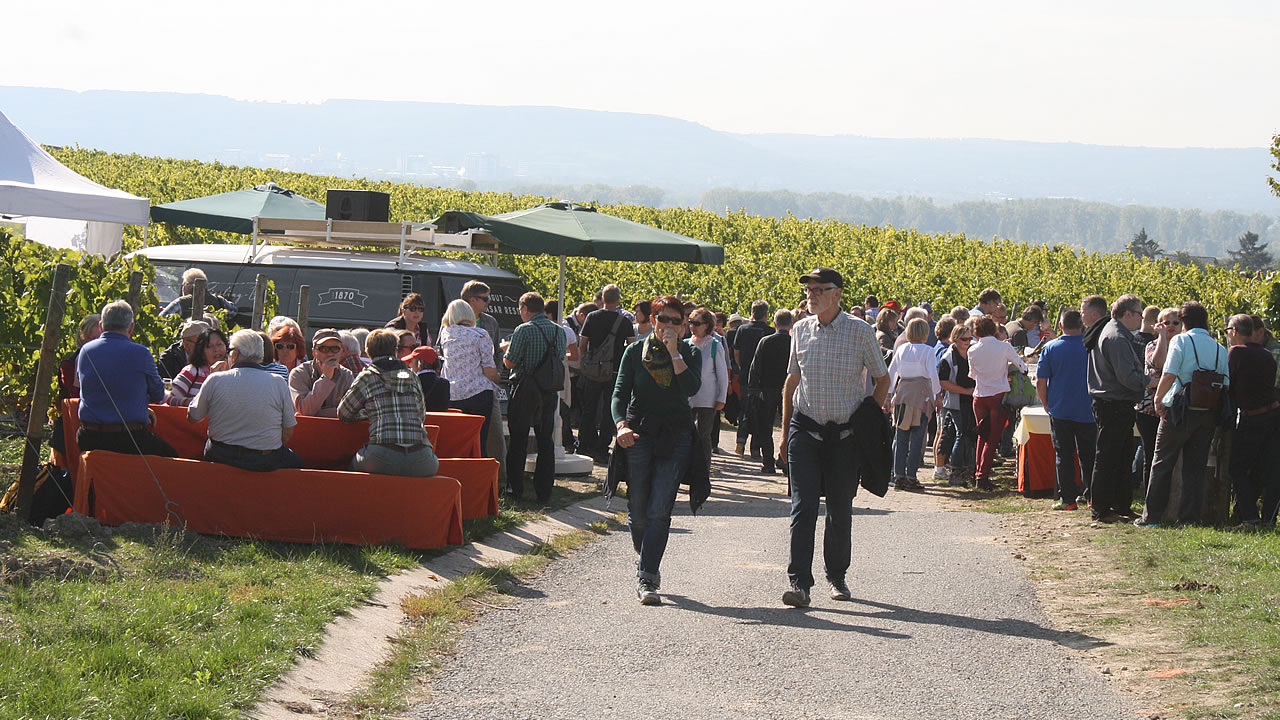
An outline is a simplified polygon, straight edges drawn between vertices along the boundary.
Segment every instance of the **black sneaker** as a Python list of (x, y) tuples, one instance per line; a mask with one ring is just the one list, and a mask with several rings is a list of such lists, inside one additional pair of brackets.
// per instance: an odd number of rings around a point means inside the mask
[(849, 601), (851, 598), (851, 593), (845, 580), (841, 579), (839, 580), (829, 580), (830, 594), (830, 599), (838, 601)]
[(787, 605), (799, 608), (804, 608), (810, 606), (810, 595), (809, 590), (792, 585), (792, 588), (782, 594), (782, 602)]
[(662, 601), (658, 591), (658, 585), (652, 581), (640, 579), (637, 584), (637, 597), (641, 605), (652, 606), (660, 605)]

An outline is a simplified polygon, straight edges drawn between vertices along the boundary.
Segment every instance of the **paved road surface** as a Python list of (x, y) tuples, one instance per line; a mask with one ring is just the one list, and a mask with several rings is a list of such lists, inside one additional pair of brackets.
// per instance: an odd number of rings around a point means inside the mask
[[(717, 455), (713, 496), (698, 517), (690, 516), (685, 495), (680, 496), (663, 572), (663, 606), (641, 607), (634, 596), (634, 556), (625, 527), (552, 566), (545, 575), (520, 588), (514, 611), (490, 611), (466, 630), (455, 654), (432, 680), (433, 701), (412, 709), (415, 717), (481, 720), (620, 718), (719, 720), (726, 718), (989, 718), (1065, 720), (1136, 717), (1102, 676), (1074, 660), (1068, 647), (1087, 647), (1092, 638), (1053, 630), (1036, 602), (1024, 573), (1003, 545), (991, 542), (997, 531), (992, 515), (944, 511), (937, 498), (891, 491), (885, 500), (863, 493), (856, 498), (853, 525), (852, 602), (836, 602), (817, 591), (811, 608), (799, 611), (780, 604), (786, 581), (788, 523), (785, 481), (769, 482), (751, 472), (756, 464)], [(820, 554), (815, 560), (815, 576), (822, 580)]]

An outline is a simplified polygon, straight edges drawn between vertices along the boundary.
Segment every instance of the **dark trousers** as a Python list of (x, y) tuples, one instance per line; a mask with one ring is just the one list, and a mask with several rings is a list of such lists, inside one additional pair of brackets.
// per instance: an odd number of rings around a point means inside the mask
[[(1090, 486), (1095, 457), (1097, 424), (1057, 418), (1050, 416), (1051, 436), (1055, 453), (1055, 476), (1058, 495), (1063, 503), (1074, 504), (1083, 490), (1086, 494)], [(1077, 455), (1079, 460), (1080, 482), (1077, 482)]]
[(470, 397), (459, 400), (451, 401), (450, 408), (459, 410), (464, 413), (483, 416), (485, 419), (480, 432), (481, 450), (481, 455), (487, 457), (487, 443), (489, 431), (492, 420), (494, 390), (487, 390)]
[(225, 464), (253, 472), (268, 472), (281, 469), (303, 468), (303, 461), (291, 449), (283, 446), (272, 452), (265, 453), (246, 448), (218, 443), (211, 440), (205, 445), (204, 460)]
[(540, 391), (540, 403), (536, 410), (509, 410), (507, 419), (510, 436), (506, 461), (510, 492), (518, 498), (523, 495), (529, 430), (532, 426), (536, 441), (537, 457), (534, 474), (534, 487), (538, 502), (545, 502), (550, 499), (554, 480), (555, 462), (554, 439), (554, 420), (558, 405), (558, 393), (552, 390)]
[(753, 399), (753, 415), (755, 426), (753, 441), (753, 448), (758, 448), (761, 452), (764, 468), (771, 471), (775, 468), (773, 432), (774, 432), (774, 421), (778, 414), (781, 402), (781, 388), (766, 388), (759, 391), (752, 391), (752, 395), (758, 393)]
[(758, 398), (757, 393), (744, 387), (741, 391), (741, 409), (740, 416), (737, 420), (737, 443), (745, 445), (749, 439), (753, 439), (752, 446), (748, 450), (757, 450), (758, 438), (752, 438), (748, 436), (755, 436), (754, 406)]
[(104, 450), (125, 454), (177, 457), (177, 452), (169, 443), (148, 429), (116, 432), (102, 432), (90, 430), (82, 426), (76, 432), (77, 443), (81, 451)]
[(812, 570), (816, 525), (820, 495), (825, 491), (826, 511), (823, 553), (827, 580), (843, 580), (850, 564), (851, 546), (851, 510), (860, 458), (852, 436), (838, 440), (836, 448), (825, 459), (822, 452), (823, 442), (798, 427), (794, 421), (788, 431), (788, 461), (791, 489), (790, 544), (788, 575), (793, 586), (808, 589), (815, 585)]
[(1096, 519), (1111, 514), (1129, 514), (1132, 506), (1131, 465), (1134, 456), (1133, 433), (1135, 418), (1134, 401), (1094, 398), (1092, 402), (1096, 426), (1096, 451), (1091, 485), (1088, 491), (1092, 506), (1092, 516)]
[[(1258, 415), (1241, 415), (1234, 434), (1230, 464), (1230, 475), (1236, 498), (1236, 514), (1239, 521), (1252, 523), (1261, 521), (1270, 526), (1276, 523), (1277, 508), (1280, 504), (1280, 417), (1280, 408)], [(1258, 512), (1259, 490), (1263, 501), (1261, 518)], [(1261, 482), (1256, 485), (1254, 481), (1258, 475)]]
[(1155, 454), (1143, 514), (1144, 522), (1161, 523), (1169, 501), (1174, 470), (1180, 455), (1182, 460), (1182, 479), (1179, 506), (1176, 516), (1177, 523), (1194, 523), (1200, 520), (1204, 502), (1204, 478), (1218, 413), (1206, 411), (1187, 410), (1181, 423), (1176, 425), (1166, 419), (1160, 421), (1155, 443)]
[(1143, 465), (1140, 481), (1140, 486), (1145, 494), (1145, 488), (1149, 486), (1149, 482), (1153, 460), (1155, 455), (1155, 440), (1160, 421), (1158, 416), (1142, 412), (1137, 412), (1135, 418), (1141, 441), (1143, 453)]
[(579, 451), (598, 457), (606, 454), (613, 437), (615, 424), (612, 419), (610, 404), (614, 383), (610, 382), (596, 382), (583, 377), (580, 381), (582, 392), (582, 412), (579, 433)]

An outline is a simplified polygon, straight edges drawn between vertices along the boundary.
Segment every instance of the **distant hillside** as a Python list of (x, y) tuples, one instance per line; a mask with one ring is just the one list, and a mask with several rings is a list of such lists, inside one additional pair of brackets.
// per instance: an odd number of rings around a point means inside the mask
[[(783, 218), (789, 213), (801, 218), (832, 219), (866, 225), (890, 225), (929, 233), (960, 232), (976, 238), (1004, 237), (1035, 244), (1065, 244), (1091, 251), (1110, 252), (1123, 251), (1138, 231), (1144, 228), (1166, 253), (1181, 251), (1198, 256), (1226, 257), (1226, 251), (1238, 249), (1238, 237), (1246, 231), (1256, 232), (1264, 244), (1280, 240), (1280, 218), (1259, 213), (1248, 215), (1227, 211), (1210, 212), (1130, 205), (1124, 206), (1064, 199), (1032, 199), (995, 202), (971, 201), (942, 206), (922, 198), (867, 198), (835, 193), (752, 192), (721, 188), (703, 193), (700, 204), (703, 209), (719, 212), (743, 209), (754, 214)], [(1273, 244), (1271, 249), (1280, 251), (1280, 243)]]
[(1106, 203), (1277, 214), (1279, 205), (1264, 183), (1270, 160), (1263, 137), (1255, 149), (1155, 149), (983, 140), (899, 140), (849, 136), (745, 135), (720, 132), (689, 122), (659, 116), (539, 107), (502, 107), (340, 100), (311, 105), (238, 101), (219, 96), (102, 91), (82, 92), (0, 86), (0, 109), (40, 142), (327, 174), (397, 180), (432, 185), (489, 188), (544, 184), (602, 184), (662, 188), (667, 202), (692, 204), (702, 192), (721, 187), (769, 191), (834, 192), (876, 197), (918, 196), (941, 203), (1014, 198), (1054, 197)]

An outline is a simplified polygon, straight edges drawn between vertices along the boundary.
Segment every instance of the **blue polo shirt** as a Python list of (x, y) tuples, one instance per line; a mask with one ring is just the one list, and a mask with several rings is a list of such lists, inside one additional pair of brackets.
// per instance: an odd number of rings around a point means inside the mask
[(1087, 380), (1088, 352), (1083, 345), (1083, 334), (1064, 335), (1048, 343), (1043, 347), (1037, 366), (1037, 379), (1043, 378), (1047, 381), (1048, 411), (1050, 417), (1086, 423), (1094, 422)]
[(146, 423), (148, 402), (160, 402), (164, 396), (164, 387), (150, 351), (133, 341), (124, 333), (109, 331), (84, 345), (78, 354), (77, 369), (81, 398), (78, 414), (81, 421), (98, 424)]

